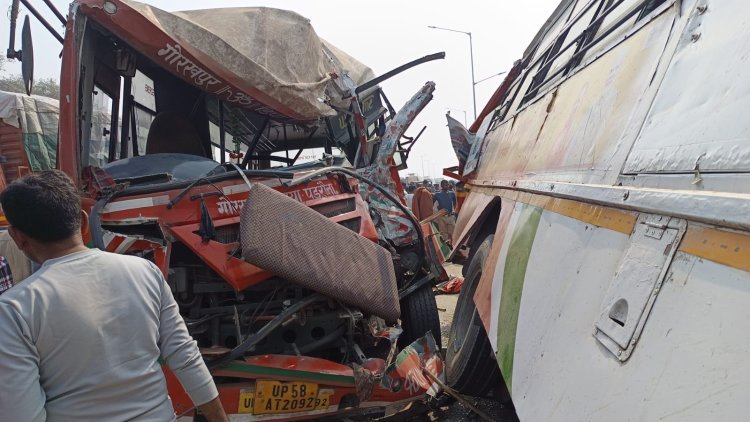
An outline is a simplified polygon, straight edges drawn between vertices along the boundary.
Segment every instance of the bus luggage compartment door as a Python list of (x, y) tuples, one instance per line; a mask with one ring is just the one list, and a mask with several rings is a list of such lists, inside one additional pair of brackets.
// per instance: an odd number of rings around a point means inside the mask
[(640, 335), (659, 291), (670, 263), (680, 241), (686, 230), (686, 221), (681, 219), (644, 213), (639, 216), (631, 237), (631, 243), (625, 251), (617, 271), (603, 300), (600, 315), (595, 322), (594, 337), (621, 361), (627, 361)]

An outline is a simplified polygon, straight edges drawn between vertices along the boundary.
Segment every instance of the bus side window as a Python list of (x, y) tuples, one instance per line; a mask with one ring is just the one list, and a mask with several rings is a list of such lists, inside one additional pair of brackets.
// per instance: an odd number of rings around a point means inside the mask
[(667, 1), (665, 0), (624, 0), (618, 3), (613, 0), (593, 0), (583, 6), (579, 3), (572, 12), (567, 23), (560, 30), (556, 37), (542, 53), (538, 53), (530, 67), (537, 66), (528, 88), (520, 102), (519, 107), (536, 98), (538, 94), (561, 80), (583, 62), (585, 58), (597, 53), (611, 41), (632, 29), (635, 24), (650, 14)]

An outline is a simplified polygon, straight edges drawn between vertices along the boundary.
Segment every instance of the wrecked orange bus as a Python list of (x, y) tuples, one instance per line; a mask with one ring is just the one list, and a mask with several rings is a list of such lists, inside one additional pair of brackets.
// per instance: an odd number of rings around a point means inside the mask
[[(428, 81), (399, 112), (389, 102), (377, 83), (420, 62), (441, 58), (442, 54), (424, 57), (378, 78), (364, 65), (316, 35), (308, 20), (292, 12), (267, 8), (229, 8), (169, 13), (146, 4), (123, 0), (83, 0), (72, 2), (67, 18), (57, 14), (66, 29), (63, 37), (59, 136), (56, 164), (79, 185), (84, 208), (90, 213), (90, 245), (107, 251), (139, 256), (154, 262), (163, 273), (217, 383), (222, 404), (233, 420), (306, 419), (343, 415), (389, 415), (435, 388), (423, 369), (441, 377), (440, 328), (432, 285), (445, 274), (438, 255), (405, 205), (398, 173), (409, 153), (402, 138), (414, 118), (430, 102), (435, 85)], [(194, 407), (166, 365), (164, 370), (177, 416), (195, 417)], [(111, 121), (100, 130), (93, 130), (92, 115), (103, 106)], [(25, 24), (22, 50), (32, 51)], [(299, 162), (304, 151), (311, 151), (318, 159)], [(15, 30), (18, 1), (14, 2), (11, 31)], [(31, 55), (19, 54), (25, 64)]]

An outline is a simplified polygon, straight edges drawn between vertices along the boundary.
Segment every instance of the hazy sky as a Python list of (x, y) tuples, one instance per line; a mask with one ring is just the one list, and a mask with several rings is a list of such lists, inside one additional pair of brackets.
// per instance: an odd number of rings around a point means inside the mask
[[(437, 83), (434, 98), (406, 134), (414, 136), (426, 124), (427, 129), (413, 149), (409, 162), (410, 172), (439, 176), (443, 168), (458, 164), (450, 144), (444, 115), (447, 109), (452, 109), (451, 114), (461, 122), (465, 117), (470, 126), (473, 115), (469, 37), (463, 34), (426, 28), (430, 25), (471, 32), (473, 40), (475, 79), (479, 80), (508, 69), (519, 58), (538, 29), (553, 11), (559, 0), (495, 1), (464, 0), (447, 2), (423, 0), (382, 1), (246, 0), (233, 1), (215, 0), (210, 2), (193, 0), (152, 0), (146, 2), (168, 11), (211, 7), (264, 6), (292, 10), (308, 18), (319, 35), (372, 68), (376, 74), (381, 74), (409, 61), (436, 52), (445, 51), (446, 59), (421, 65), (384, 82), (381, 86), (394, 107), (399, 108), (428, 80)], [(59, 77), (60, 44), (32, 17), (36, 77)], [(503, 76), (490, 79), (476, 86), (477, 107), (478, 113), (501, 81)], [(2, 14), (0, 29), (0, 52), (5, 52), (8, 45), (8, 12)], [(52, 0), (67, 15), (68, 1)], [(9, 11), (10, 0), (0, 0), (0, 11)], [(20, 73), (20, 65), (11, 63), (5, 71)], [(16, 39), (20, 39), (20, 26), (26, 13), (22, 7)], [(37, 9), (46, 9), (42, 0), (30, 0)], [(49, 22), (63, 29), (57, 20), (50, 15)]]

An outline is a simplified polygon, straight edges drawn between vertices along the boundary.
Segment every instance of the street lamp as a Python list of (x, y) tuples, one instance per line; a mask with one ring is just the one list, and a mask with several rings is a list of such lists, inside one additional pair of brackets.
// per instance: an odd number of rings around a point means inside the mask
[(450, 116), (450, 111), (458, 111), (463, 113), (464, 117), (464, 126), (468, 125), (467, 124), (467, 114), (465, 110), (450, 108), (446, 108), (447, 111)]
[[(422, 180), (424, 180), (428, 177), (427, 176), (425, 172), (425, 158), (426, 157), (422, 156), (417, 157), (421, 159), (422, 171)], [(428, 162), (428, 167), (429, 165), (429, 160)]]
[(440, 27), (430, 25), (428, 28), (431, 29), (435, 29), (453, 32), (465, 34), (469, 36), (470, 54), (472, 86), (473, 102), (474, 120), (477, 116), (476, 107), (476, 95), (475, 88), (476, 84), (475, 81), (474, 72), (473, 49), (472, 36), (471, 32), (469, 32), (452, 29)]

